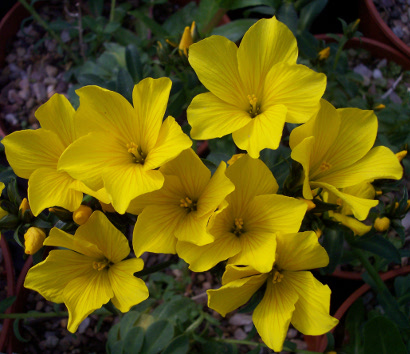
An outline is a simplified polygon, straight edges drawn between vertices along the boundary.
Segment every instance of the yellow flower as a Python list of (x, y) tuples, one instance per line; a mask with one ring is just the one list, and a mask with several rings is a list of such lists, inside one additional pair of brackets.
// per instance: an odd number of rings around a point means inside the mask
[[(128, 212), (139, 214), (133, 234), (133, 247), (137, 257), (146, 251), (160, 253), (176, 253), (175, 248), (178, 240), (200, 245), (208, 244), (215, 238), (206, 231), (208, 220), (229, 193), (234, 190), (234, 185), (225, 175), (226, 166), (223, 161), (211, 178), (211, 171), (209, 171), (192, 149), (188, 149), (182, 153), (175, 159), (162, 166), (160, 170), (165, 176), (165, 181), (162, 189), (141, 196), (132, 201)], [(141, 208), (145, 207), (141, 214)]]
[(374, 228), (379, 232), (383, 232), (388, 230), (390, 226), (390, 219), (386, 217), (381, 217), (383, 218), (377, 217), (374, 222)]
[[(179, 44), (176, 44), (171, 41), (167, 39), (166, 40), (167, 43), (174, 47), (178, 47), (180, 55), (184, 55), (188, 58), (188, 49), (193, 42), (193, 40), (195, 32), (195, 21), (193, 21), (191, 25), (191, 27), (187, 26), (185, 28), (180, 41)], [(162, 45), (159, 41), (158, 43), (161, 49), (162, 49)]]
[(36, 227), (31, 227), (25, 232), (24, 237), (25, 253), (30, 255), (34, 254), (41, 249), (41, 248), (46, 237), (44, 231)]
[[(0, 207), (0, 218), (1, 220), (4, 216), (8, 215), (8, 212)], [(2, 182), (0, 182), (0, 197), (5, 187), (5, 184)], [(0, 236), (1, 238), (1, 234)]]
[(125, 312), (148, 297), (148, 290), (144, 282), (132, 275), (143, 268), (143, 262), (140, 258), (123, 259), (128, 256), (130, 249), (126, 237), (111, 224), (102, 212), (96, 211), (91, 216), (87, 223), (79, 227), (74, 236), (53, 227), (43, 245), (61, 247), (65, 249), (52, 250), (46, 260), (30, 269), (25, 280), (24, 286), (38, 292), (48, 300), (57, 303), (65, 303), (69, 313), (68, 330), (73, 333), (77, 330), (78, 326), (88, 315), (110, 301), (121, 311)]
[(318, 238), (314, 232), (305, 232), (289, 234), (277, 234), (276, 260), (274, 265), (269, 271), (261, 273), (250, 267), (240, 267), (232, 265), (228, 265), (222, 279), (222, 288), (215, 290), (208, 290), (208, 306), (215, 310), (223, 316), (246, 303), (256, 291), (266, 283), (266, 288), (263, 299), (255, 309), (252, 317), (256, 328), (265, 344), (276, 352), (281, 352), (290, 322), (299, 331), (307, 335), (320, 335), (326, 333), (337, 324), (338, 320), (329, 315), (330, 299), (330, 291), (329, 287), (320, 283), (307, 270), (326, 266), (329, 261), (327, 253), (318, 242)]
[(327, 47), (323, 49), (318, 53), (319, 60), (324, 60), (328, 58), (330, 54), (330, 47)]
[(187, 109), (188, 121), (192, 127), (191, 134), (193, 139), (201, 140), (217, 138), (232, 133), (236, 146), (247, 151), (251, 157), (257, 158), (261, 150), (265, 148), (277, 149), (285, 122), (304, 123), (319, 110), (319, 101), (326, 87), (326, 78), (324, 74), (317, 73), (305, 66), (296, 64), (298, 52), (296, 40), (291, 31), (274, 17), (270, 19), (261, 19), (246, 32), (238, 49), (236, 44), (221, 36), (212, 36), (190, 46), (188, 59), (199, 79), (210, 92), (197, 95)]
[(276, 237), (277, 233), (290, 233), (298, 231), (307, 208), (307, 204), (296, 199), (276, 194), (278, 186), (274, 177), (266, 165), (260, 160), (245, 155), (239, 159), (227, 169), (226, 174), (235, 186), (235, 190), (226, 197), (227, 207), (212, 216), (207, 229), (215, 238), (213, 242), (203, 246), (198, 246), (188, 242), (181, 241), (177, 243), (176, 249), (179, 256), (190, 264), (190, 269), (196, 272), (206, 271), (221, 261), (228, 259), (228, 263), (244, 265), (249, 265), (261, 272), (267, 272), (271, 269), (275, 259)]
[(378, 201), (354, 196), (345, 192), (345, 188), (382, 178), (401, 179), (403, 170), (396, 156), (388, 148), (381, 146), (372, 148), (377, 134), (377, 118), (373, 112), (353, 108), (335, 109), (328, 101), (322, 100), (320, 112), (307, 123), (293, 130), (290, 137), (291, 157), (303, 166), (303, 176), (300, 182), (303, 186), (303, 197), (308, 200), (313, 198), (311, 189), (322, 188), (340, 199), (350, 207), (353, 214), (358, 220), (365, 220), (371, 208), (378, 204)]
[(73, 213), (73, 221), (79, 225), (81, 225), (85, 224), (91, 215), (93, 211), (89, 206), (84, 205), (80, 205), (80, 207), (76, 210)]
[(86, 86), (76, 91), (80, 97), (80, 105), (75, 118), (76, 127), (83, 136), (70, 145), (61, 157), (58, 166), (59, 170), (68, 172), (72, 177), (82, 181), (94, 191), (104, 187), (112, 199), (107, 204), (111, 203), (117, 212), (124, 214), (131, 200), (142, 194), (162, 188), (164, 177), (161, 172), (157, 170), (161, 165), (174, 158), (182, 151), (190, 147), (193, 143), (182, 131), (180, 127), (173, 117), (169, 117), (162, 121), (164, 116), (171, 86), (171, 80), (167, 78), (154, 79), (148, 78), (135, 85), (133, 92), (133, 101), (134, 107), (120, 94), (95, 86)]
[(81, 203), (83, 196), (83, 192), (101, 199), (107, 198), (103, 191), (93, 192), (80, 182), (75, 180), (66, 173), (57, 171), (57, 163), (64, 150), (76, 139), (77, 135), (73, 124), (74, 110), (70, 103), (63, 95), (55, 94), (34, 113), (39, 121), (42, 128), (37, 130), (27, 130), (14, 132), (3, 139), (7, 159), (17, 176), (29, 180), (28, 197), (32, 212), (36, 217), (45, 208), (57, 206), (73, 211), (77, 209)]

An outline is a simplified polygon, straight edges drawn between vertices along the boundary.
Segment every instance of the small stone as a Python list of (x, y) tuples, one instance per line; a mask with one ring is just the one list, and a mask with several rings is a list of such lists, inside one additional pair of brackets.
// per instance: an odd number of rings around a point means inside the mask
[(62, 41), (66, 43), (66, 42), (70, 41), (71, 38), (68, 30), (64, 30), (62, 31), (60, 36)]
[(234, 338), (238, 340), (244, 340), (247, 336), (247, 335), (241, 328), (237, 328), (234, 332)]
[(46, 85), (56, 85), (57, 83), (57, 79), (53, 77), (46, 77), (43, 82)]
[(27, 109), (32, 109), (30, 108), (34, 107), (35, 103), (35, 99), (32, 97), (31, 97), (26, 101), (25, 105)]
[(250, 324), (252, 323), (252, 316), (250, 315), (239, 313), (234, 314), (229, 320), (229, 322), (231, 325), (240, 326)]
[(375, 79), (379, 79), (383, 78), (383, 74), (382, 73), (379, 69), (375, 69), (373, 72), (373, 78)]
[(302, 350), (306, 350), (307, 348), (307, 343), (305, 341), (298, 339), (292, 339), (291, 342), (295, 343), (297, 348), (297, 349)]
[(401, 38), (403, 37), (403, 32), (401, 28), (402, 27), (396, 26), (392, 28), (393, 33), (398, 37)]
[(402, 99), (394, 92), (392, 92), (389, 96), (392, 102), (395, 103), (400, 104), (402, 103)]
[(58, 69), (55, 67), (51, 65), (47, 65), (45, 69), (45, 70), (47, 74), (47, 76), (51, 77), (55, 77), (58, 73)]
[(205, 290), (211, 289), (212, 287), (210, 282), (203, 282), (202, 284), (202, 288)]
[(48, 348), (54, 348), (58, 345), (59, 339), (53, 334), (52, 333), (54, 332), (45, 332), (45, 338), (46, 336), (45, 345)]
[(90, 319), (88, 316), (87, 318), (83, 320), (81, 324), (79, 325), (78, 330), (79, 333), (84, 333), (89, 325), (90, 325)]
[(68, 87), (67, 83), (63, 81), (59, 81), (56, 85), (55, 91), (58, 93), (66, 93), (68, 88)]
[(12, 89), (8, 91), (7, 96), (9, 102), (12, 103), (16, 103), (18, 99), (17, 91), (13, 89)]
[(16, 61), (17, 57), (14, 53), (9, 53), (11, 54), (7, 55), (6, 59), (7, 63), (12, 63)]
[(22, 47), (18, 47), (16, 50), (17, 55), (20, 59), (21, 58), (26, 54), (26, 49)]
[(381, 61), (377, 64), (377, 68), (379, 68), (379, 69), (387, 66), (387, 59), (383, 58), (385, 59), (379, 60)]
[(40, 311), (44, 306), (44, 302), (40, 301), (41, 302), (37, 302), (35, 308), (36, 311)]
[(44, 80), (44, 74), (41, 72), (37, 70), (32, 72), (30, 78), (32, 82), (39, 82)]
[(46, 89), (44, 84), (37, 82), (32, 85), (32, 88), (34, 95), (36, 98), (38, 102), (44, 102), (47, 97), (47, 94)]
[(403, 23), (407, 23), (408, 20), (408, 16), (406, 14), (402, 14), (401, 17), (402, 18), (400, 18)]
[(353, 69), (353, 70), (355, 73), (359, 74), (363, 77), (364, 81), (364, 85), (366, 86), (370, 84), (370, 79), (372, 76), (373, 72), (366, 66), (362, 64), (360, 64)]
[(15, 115), (11, 113), (9, 113), (5, 115), (5, 120), (12, 125), (17, 125), (18, 123), (18, 121)]
[(47, 97), (49, 98), (54, 95), (55, 91), (55, 85), (50, 85), (48, 86), (47, 87)]
[(296, 337), (298, 333), (299, 332), (295, 329), (291, 328), (288, 330), (287, 337), (287, 338), (291, 339)]
[(46, 40), (44, 43), (45, 46), (48, 52), (54, 52), (56, 50), (57, 46), (57, 44), (55, 40)]

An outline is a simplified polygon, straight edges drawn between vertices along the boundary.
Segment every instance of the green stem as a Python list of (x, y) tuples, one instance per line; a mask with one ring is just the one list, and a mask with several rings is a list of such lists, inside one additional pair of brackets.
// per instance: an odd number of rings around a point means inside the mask
[(111, 4), (110, 13), (109, 22), (113, 22), (114, 21), (115, 9), (116, 4), (116, 0), (111, 0)]
[(366, 270), (370, 276), (371, 276), (375, 283), (378, 291), (380, 293), (385, 291), (389, 292), (388, 288), (387, 287), (380, 277), (378, 273), (369, 261), (363, 254), (360, 250), (357, 249), (352, 246), (352, 251), (355, 256), (359, 259)]
[(339, 43), (339, 46), (335, 56), (333, 67), (333, 70), (335, 70), (337, 66), (338, 62), (340, 58), (340, 56), (347, 41), (347, 38), (343, 37), (342, 37)]
[(73, 61), (77, 64), (79, 64), (79, 60), (72, 50), (64, 43), (61, 39), (48, 25), (40, 16), (36, 11), (32, 5), (28, 4), (26, 0), (19, 0), (19, 1), (30, 13), (33, 17), (50, 35), (52, 37), (57, 41), (63, 50), (67, 52)]
[(41, 318), (62, 317), (68, 317), (68, 312), (66, 311), (62, 311), (64, 312), (49, 312), (45, 313), (37, 312), (22, 313), (18, 313), (0, 314), (0, 319), (20, 319), (37, 318)]
[(222, 8), (218, 10), (214, 16), (206, 26), (203, 30), (202, 33), (206, 35), (212, 31), (214, 27), (215, 27), (218, 25), (222, 18), (225, 14), (227, 10)]
[(173, 259), (170, 260), (157, 265), (144, 269), (141, 271), (134, 274), (138, 277), (139, 277), (157, 272), (166, 268), (173, 264), (174, 264), (179, 260), (171, 260)]
[(203, 314), (201, 313), (200, 317), (196, 320), (187, 328), (185, 332), (188, 333), (194, 332), (199, 325), (203, 322), (204, 318)]

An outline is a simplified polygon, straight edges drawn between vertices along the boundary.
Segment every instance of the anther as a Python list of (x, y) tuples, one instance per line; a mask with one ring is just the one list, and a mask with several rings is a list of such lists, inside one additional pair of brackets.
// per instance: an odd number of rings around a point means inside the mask
[(272, 282), (274, 283), (278, 283), (281, 282), (284, 276), (279, 271), (275, 270), (274, 270)]
[(132, 142), (131, 143), (127, 143), (126, 148), (127, 146), (127, 150), (133, 157), (133, 161), (136, 163), (140, 164), (144, 164), (146, 156), (147, 155), (143, 153), (140, 147), (137, 147), (139, 146)]
[(243, 223), (244, 225), (244, 223), (242, 218), (235, 218), (234, 223), (234, 225), (231, 231), (231, 232), (237, 236), (239, 236), (244, 233)]
[(185, 197), (185, 198), (180, 200), (180, 207), (181, 207), (185, 208), (189, 210), (189, 212), (192, 211), (196, 211), (197, 209), (197, 203), (189, 198), (190, 197)]
[(322, 172), (329, 170), (331, 167), (332, 166), (328, 163), (324, 161), (324, 163), (323, 161), (319, 168)]
[(93, 264), (93, 269), (100, 271), (107, 267), (108, 267), (110, 262), (107, 260), (103, 260), (105, 261), (99, 261), (101, 262), (94, 261)]
[(252, 118), (256, 117), (260, 112), (260, 107), (257, 103), (258, 101), (257, 97), (253, 94), (252, 95), (248, 95), (247, 97), (249, 101), (250, 107), (249, 113)]

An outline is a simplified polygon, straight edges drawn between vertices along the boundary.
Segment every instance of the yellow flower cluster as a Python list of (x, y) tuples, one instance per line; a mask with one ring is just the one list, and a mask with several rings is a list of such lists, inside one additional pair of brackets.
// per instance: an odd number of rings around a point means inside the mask
[[(232, 157), (229, 167), (222, 161), (213, 175), (191, 148), (192, 142), (171, 116), (163, 120), (171, 87), (170, 78), (144, 79), (133, 88), (133, 106), (120, 94), (95, 86), (79, 88), (80, 106), (76, 112), (63, 95), (55, 95), (35, 113), (42, 127), (35, 131), (22, 131), (11, 134), (3, 140), (7, 157), (16, 174), (29, 180), (28, 196), (32, 213), (37, 216), (45, 208), (58, 206), (74, 212), (74, 220), (79, 226), (74, 237), (54, 227), (43, 244), (65, 248), (52, 251), (47, 259), (29, 270), (25, 286), (36, 290), (49, 300), (65, 303), (69, 311), (68, 329), (73, 333), (84, 318), (110, 300), (123, 313), (149, 296), (144, 282), (132, 275), (144, 266), (140, 258), (125, 259), (130, 251), (127, 240), (99, 210), (94, 212), (81, 205), (84, 193), (93, 196), (112, 211), (138, 215), (132, 242), (136, 258), (147, 252), (177, 254), (188, 263), (191, 270), (198, 272), (205, 271), (226, 260), (227, 264), (220, 289), (208, 291), (208, 305), (223, 315), (246, 303), (258, 289), (266, 288), (263, 298), (253, 313), (253, 321), (264, 342), (275, 351), (281, 351), (289, 323), (306, 335), (320, 335), (332, 329), (338, 321), (329, 315), (330, 289), (316, 280), (308, 270), (326, 266), (330, 260), (314, 231), (299, 232), (307, 209), (315, 207), (314, 201), (320, 188), (323, 201), (341, 205), (331, 216), (362, 234), (365, 226), (351, 216), (363, 221), (376, 203), (371, 182), (379, 178), (401, 179), (402, 169), (396, 156), (386, 147), (372, 148), (377, 132), (377, 120), (373, 112), (350, 108), (338, 109), (321, 99), (326, 86), (326, 76), (296, 63), (298, 51), (295, 37), (285, 25), (273, 18), (260, 20), (248, 30), (239, 47), (222, 36), (212, 36), (194, 44), (187, 39), (183, 51), (189, 46), (189, 61), (199, 79), (210, 92), (200, 94), (194, 98), (187, 111), (193, 139), (212, 139), (232, 133), (236, 145), (248, 153)], [(298, 183), (304, 200), (277, 194), (279, 187), (271, 171), (258, 157), (263, 148), (278, 148), (285, 122), (304, 124), (293, 130), (290, 139), (293, 160), (299, 162), (303, 169)]]

